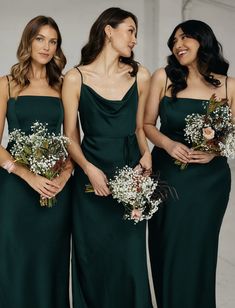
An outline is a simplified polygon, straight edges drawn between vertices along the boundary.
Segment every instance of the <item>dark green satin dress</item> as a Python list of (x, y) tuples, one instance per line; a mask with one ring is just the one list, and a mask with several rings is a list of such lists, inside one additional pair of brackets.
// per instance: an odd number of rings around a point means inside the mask
[[(105, 197), (97, 196), (93, 193), (85, 193), (85, 185), (89, 183), (89, 179), (78, 166), (74, 177), (73, 212), (73, 300), (74, 308), (148, 308), (152, 307), (151, 303), (147, 273), (146, 257), (145, 222), (141, 222), (136, 225), (131, 221), (123, 220), (123, 206), (118, 203), (111, 196)], [(136, 80), (121, 101), (108, 100), (102, 97), (87, 85), (82, 83), (79, 107), (80, 118), (84, 136), (82, 143), (82, 150), (87, 159), (111, 178), (117, 167), (122, 167), (127, 164), (134, 167), (140, 159), (140, 154), (135, 134), (138, 99), (137, 84)]]
[[(167, 181), (169, 185), (175, 187), (178, 194), (179, 200), (169, 198), (155, 216), (150, 220), (149, 225), (150, 254), (156, 295), (159, 308), (215, 308), (215, 286), (217, 255), (219, 232), (229, 197), (231, 182), (230, 170), (226, 158), (216, 157), (208, 164), (191, 164), (182, 172), (170, 156), (162, 149), (155, 147), (152, 152), (154, 171), (160, 170), (161, 178)], [(185, 117), (192, 113), (205, 113), (203, 106), (205, 101), (198, 99), (177, 98), (176, 102), (165, 96), (160, 103), (161, 132), (173, 140), (185, 143), (184, 138)]]
[[(24, 180), (13, 174), (9, 174), (1, 167), (0, 172), (0, 268), (0, 308), (69, 308), (69, 267), (71, 215), (69, 202), (70, 194), (70, 185), (67, 185), (57, 197), (57, 204), (51, 208), (41, 208), (39, 201), (39, 194), (30, 187)], [(43, 123), (47, 122), (49, 131), (57, 133), (61, 132), (61, 126), (63, 118), (63, 112), (61, 100), (55, 97), (41, 96), (20, 96), (16, 99), (10, 98), (8, 102), (7, 113), (8, 127), (10, 132), (15, 128), (19, 128), (26, 133), (30, 133), (30, 126), (37, 120)]]

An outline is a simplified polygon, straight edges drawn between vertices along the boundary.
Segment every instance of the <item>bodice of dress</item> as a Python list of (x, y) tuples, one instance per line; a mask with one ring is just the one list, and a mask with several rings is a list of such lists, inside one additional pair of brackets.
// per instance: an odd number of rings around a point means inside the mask
[(137, 164), (139, 157), (139, 150), (135, 133), (136, 127), (136, 116), (138, 105), (138, 96), (137, 81), (135, 81), (121, 100), (109, 100), (101, 96), (89, 86), (83, 83), (82, 82), (79, 106), (81, 125), (84, 133), (84, 137), (82, 143), (82, 149), (87, 159), (98, 167), (110, 174), (118, 167), (121, 167), (126, 164), (131, 166)]
[(57, 97), (47, 96), (19, 96), (16, 98), (9, 98), (8, 102), (7, 111), (7, 115), (8, 129), (10, 133), (14, 129), (20, 129), (29, 135), (32, 124), (36, 121), (43, 123), (47, 123), (47, 127), (49, 132), (53, 132), (57, 134), (61, 132), (61, 126), (63, 119), (63, 109), (61, 99)]
[(207, 100), (188, 98), (177, 98), (176, 100), (172, 100), (170, 97), (164, 96), (161, 101), (159, 111), (161, 125), (160, 127), (160, 131), (167, 136), (173, 140), (186, 144), (184, 133), (184, 129), (186, 124), (185, 119), (189, 114), (196, 113), (202, 114), (206, 113), (205, 104), (209, 101)]
[(101, 96), (89, 86), (82, 83), (80, 100), (79, 107), (80, 116), (82, 128), (85, 136), (120, 137), (125, 137), (135, 133), (136, 123), (136, 115), (138, 104), (138, 96), (137, 85), (136, 80), (121, 100), (112, 100), (106, 99)]

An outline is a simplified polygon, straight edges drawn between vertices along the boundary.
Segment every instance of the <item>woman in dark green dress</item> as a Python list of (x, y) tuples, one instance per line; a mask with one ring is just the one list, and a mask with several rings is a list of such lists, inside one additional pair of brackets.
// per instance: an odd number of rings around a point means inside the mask
[[(166, 69), (159, 69), (153, 74), (149, 98), (146, 109), (145, 126), (145, 133), (155, 146), (152, 153), (154, 171), (160, 170), (161, 178), (167, 181), (169, 185), (174, 187), (178, 194), (178, 199), (169, 199), (149, 224), (149, 243), (151, 264), (158, 308), (215, 308), (215, 280), (219, 231), (228, 202), (231, 184), (230, 170), (226, 158), (190, 149), (190, 145), (185, 142), (184, 135), (185, 119), (188, 114), (197, 113), (201, 114), (205, 113), (204, 103), (210, 99), (213, 93), (222, 98), (227, 98), (235, 115), (235, 80), (227, 77), (228, 64), (223, 58), (220, 47), (210, 27), (203, 22), (191, 20), (177, 26), (170, 37), (168, 45), (172, 53), (168, 58), (168, 64)], [(182, 170), (174, 163), (175, 159), (188, 164), (186, 169)], [(161, 121), (160, 131), (155, 126), (158, 114)]]
[[(69, 266), (70, 244), (70, 208), (69, 199), (70, 195), (69, 186), (64, 187), (72, 171), (72, 164), (68, 162), (65, 169), (59, 177), (52, 181), (30, 172), (22, 166), (14, 162), (10, 154), (10, 146), (5, 149), (0, 146), (0, 163), (2, 167), (0, 171), (0, 245), (1, 249), (0, 258), (0, 308), (69, 308)], [(51, 17), (38, 16), (31, 20), (24, 30), (17, 54), (19, 62), (12, 67), (10, 76), (2, 77), (0, 81), (0, 134), (2, 138), (5, 118), (7, 118), (9, 132), (19, 128), (29, 135), (31, 126), (36, 120), (43, 123), (47, 122), (49, 132), (60, 133), (63, 119), (63, 106), (60, 98), (61, 78), (61, 72), (66, 62), (65, 58), (61, 49), (61, 36), (57, 25)], [(56, 195), (57, 203), (53, 208), (40, 207), (40, 195), (46, 198)]]
[[(73, 245), (72, 273), (73, 277), (73, 302), (74, 308), (151, 308), (151, 304), (147, 272), (146, 257), (145, 222), (141, 222), (136, 225), (131, 221), (122, 220), (123, 207), (112, 198), (107, 183), (117, 168), (126, 165), (134, 167), (140, 163), (149, 174), (151, 167), (151, 157), (143, 130), (143, 118), (145, 102), (148, 91), (149, 79), (149, 72), (133, 60), (133, 54), (132, 50), (136, 43), (137, 19), (133, 14), (117, 8), (110, 8), (102, 13), (91, 28), (89, 42), (82, 50), (82, 55), (80, 66), (73, 69), (67, 73), (63, 87), (63, 99), (65, 114), (65, 133), (71, 140), (69, 150), (72, 157), (78, 165), (75, 170), (73, 200), (73, 229), (72, 233)], [(84, 136), (81, 146), (77, 122), (77, 113), (78, 109)], [(85, 185), (91, 183), (95, 193), (85, 193)]]

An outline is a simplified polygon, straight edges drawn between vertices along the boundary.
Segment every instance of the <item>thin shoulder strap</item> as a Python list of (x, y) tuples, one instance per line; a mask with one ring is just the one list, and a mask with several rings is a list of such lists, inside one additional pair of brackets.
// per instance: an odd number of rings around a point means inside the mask
[(226, 99), (228, 99), (228, 93), (227, 86), (228, 76), (226, 76), (225, 81), (225, 87), (226, 95)]
[(8, 83), (8, 93), (9, 99), (11, 96), (11, 94), (10, 91), (11, 93), (10, 88), (10, 80), (8, 75), (6, 75), (6, 76)]
[(135, 81), (136, 82), (137, 82), (138, 74), (138, 70), (135, 76), (134, 75)]
[(83, 84), (83, 77), (82, 73), (78, 67), (76, 66), (75, 68), (77, 69), (81, 76), (81, 80)]
[(168, 77), (166, 73), (166, 78), (164, 92), (164, 97), (166, 95), (167, 87)]

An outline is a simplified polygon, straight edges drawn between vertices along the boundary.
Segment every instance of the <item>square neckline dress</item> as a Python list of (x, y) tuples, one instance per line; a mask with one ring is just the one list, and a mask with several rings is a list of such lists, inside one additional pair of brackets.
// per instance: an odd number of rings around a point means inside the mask
[[(231, 186), (231, 174), (226, 157), (216, 157), (210, 162), (206, 164), (189, 164), (185, 170), (180, 170), (179, 166), (174, 164), (174, 160), (165, 150), (155, 146), (152, 152), (154, 172), (160, 171), (161, 178), (176, 190), (180, 199), (169, 198), (155, 216), (149, 222), (149, 246), (154, 285), (158, 304), (158, 308), (216, 308), (215, 297), (216, 270), (218, 247), (219, 233), (225, 211), (228, 203)], [(196, 113), (205, 114), (204, 104), (209, 100), (189, 98), (178, 98), (174, 101), (165, 95), (160, 103), (159, 113), (161, 122), (160, 131), (173, 140), (187, 145), (184, 138), (185, 119), (188, 114)]]
[[(51, 208), (41, 208), (39, 201), (40, 195), (35, 191), (23, 180), (14, 174), (8, 174), (6, 170), (0, 168), (0, 245), (1, 249), (0, 258), (0, 307), (7, 308), (69, 308), (69, 273), (70, 251), (71, 217), (70, 196), (71, 192), (69, 181), (57, 197), (57, 204)], [(29, 134), (31, 125), (37, 120), (44, 123), (48, 123), (48, 130), (56, 134), (60, 133), (63, 119), (63, 109), (61, 99), (53, 96), (29, 96), (10, 97), (7, 104), (7, 119), (9, 132), (16, 128)], [(11, 145), (7, 147), (8, 151)]]

